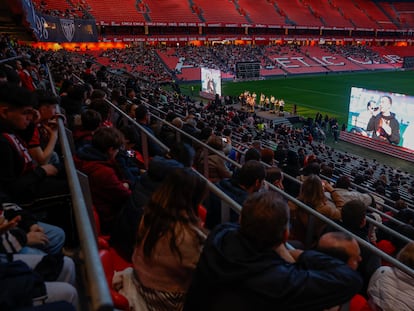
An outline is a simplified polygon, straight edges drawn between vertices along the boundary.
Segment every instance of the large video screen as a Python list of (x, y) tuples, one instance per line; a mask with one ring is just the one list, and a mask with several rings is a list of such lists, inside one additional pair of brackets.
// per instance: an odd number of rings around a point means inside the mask
[(221, 74), (220, 70), (213, 69), (201, 67), (201, 81), (202, 87), (201, 89), (202, 93), (210, 94), (214, 96), (217, 94), (221, 97)]
[(414, 150), (414, 97), (406, 95), (375, 90), (369, 90), (352, 86), (351, 90), (347, 130), (368, 137), (386, 142), (392, 145), (399, 146)]

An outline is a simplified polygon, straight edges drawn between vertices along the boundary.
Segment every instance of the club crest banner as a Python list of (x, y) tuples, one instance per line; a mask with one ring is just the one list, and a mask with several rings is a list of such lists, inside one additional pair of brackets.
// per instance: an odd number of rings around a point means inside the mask
[(73, 19), (60, 19), (60, 24), (64, 35), (67, 40), (67, 41), (71, 42), (74, 36), (75, 32), (75, 20)]

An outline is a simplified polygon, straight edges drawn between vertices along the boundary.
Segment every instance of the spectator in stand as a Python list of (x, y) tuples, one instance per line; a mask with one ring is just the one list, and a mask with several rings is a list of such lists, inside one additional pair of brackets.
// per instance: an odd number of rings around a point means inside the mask
[[(360, 249), (357, 241), (348, 234), (341, 232), (331, 232), (323, 235), (318, 242), (317, 250), (345, 262), (349, 267), (355, 271), (358, 267), (361, 260)], [(349, 310), (358, 311), (371, 311), (367, 301), (364, 296), (357, 294), (348, 302), (341, 306), (330, 308), (331, 311), (349, 308)]]
[[(35, 310), (61, 310), (60, 307), (64, 306), (66, 310), (76, 310), (78, 303), (78, 294), (74, 286), (75, 272), (73, 262), (69, 258), (65, 257), (62, 267), (58, 270), (52, 272), (53, 276), (46, 281), (42, 281), (42, 276), (39, 276), (39, 271), (44, 269), (45, 265), (50, 265), (46, 257), (39, 255), (14, 255), (13, 262), (0, 261), (0, 289), (3, 294), (0, 297), (0, 302), (4, 310), (34, 311)], [(37, 307), (33, 307), (34, 303), (38, 305), (42, 304), (43, 308)], [(49, 269), (56, 269), (56, 267), (50, 268)]]
[(87, 91), (86, 86), (76, 85), (71, 87), (67, 91), (67, 95), (61, 97), (61, 105), (65, 112), (67, 119), (69, 129), (75, 129), (75, 120), (76, 116), (80, 115), (84, 106), (87, 95)]
[[(243, 165), (240, 169), (236, 171), (230, 179), (222, 179), (217, 185), (220, 189), (240, 205), (242, 205), (249, 195), (260, 190), (261, 189), (266, 173), (264, 166), (259, 162), (254, 160), (250, 160)], [(206, 227), (211, 229), (221, 222), (221, 204), (219, 199), (211, 193), (209, 199), (209, 205), (207, 210)], [(230, 220), (236, 222), (239, 216), (233, 211), (231, 211)]]
[(86, 61), (85, 65), (85, 69), (81, 76), (82, 79), (87, 83), (94, 85), (97, 80), (96, 79), (96, 75), (93, 70), (92, 68), (93, 64), (91, 61)]
[(93, 134), (91, 145), (86, 145), (77, 152), (74, 159), (77, 168), (82, 172), (88, 175), (92, 198), (93, 203), (99, 216), (102, 234), (106, 234), (110, 233), (114, 221), (122, 206), (127, 200), (131, 194), (129, 183), (121, 177), (116, 165), (115, 158), (119, 150), (124, 145), (124, 138), (121, 132), (114, 128), (100, 128)]
[[(322, 233), (325, 227), (325, 223), (314, 216), (308, 213), (289, 200), (289, 206), (292, 218), (292, 235), (290, 239), (299, 241), (303, 243), (306, 249), (311, 248), (315, 245)], [(301, 188), (300, 193), (297, 199), (303, 203), (309, 206), (321, 214), (333, 220), (337, 220), (341, 219), (341, 213), (339, 209), (337, 209), (335, 205), (326, 198), (321, 180), (317, 175), (311, 174), (303, 182)]]
[(335, 143), (337, 143), (339, 138), (340, 130), (338, 123), (339, 122), (336, 122), (332, 125), (331, 130), (332, 131)]
[(271, 166), (275, 165), (274, 164), (274, 152), (272, 149), (268, 148), (263, 148), (261, 151), (261, 161), (262, 161), (267, 164)]
[(171, 173), (152, 195), (146, 206), (138, 231), (136, 247), (132, 259), (136, 276), (138, 281), (137, 289), (143, 297), (149, 310), (167, 311), (172, 310), (182, 310), (188, 288), (203, 245), (206, 237), (201, 227), (200, 219), (198, 217), (198, 207), (207, 194), (207, 183), (190, 169), (178, 169)]
[(80, 127), (76, 128), (73, 134), (74, 141), (76, 149), (77, 150), (86, 145), (91, 143), (94, 132), (100, 127), (102, 122), (102, 118), (100, 114), (96, 111), (92, 109), (88, 109), (81, 113), (81, 123)]
[(33, 107), (35, 104), (33, 94), (25, 89), (11, 84), (0, 85), (0, 152), (2, 159), (0, 162), (0, 186), (10, 198), (12, 202), (21, 203), (26, 203), (31, 202), (35, 199), (69, 193), (66, 181), (55, 177), (58, 173), (58, 168), (50, 164), (35, 166), (25, 143), (15, 132), (25, 130), (33, 119)]
[[(379, 268), (378, 268), (372, 276), (369, 282), (368, 292), (370, 305), (374, 310), (391, 311), (395, 310), (404, 311), (408, 311), (413, 310), (414, 302), (414, 278), (395, 267), (384, 266)], [(414, 242), (410, 242), (398, 253), (397, 258), (400, 262), (404, 264), (413, 270), (414, 268)]]
[(111, 111), (110, 107), (107, 102), (103, 99), (93, 99), (88, 108), (97, 111), (101, 116), (102, 122), (101, 126), (106, 127), (112, 127), (113, 125), (111, 121)]
[(282, 310), (320, 310), (344, 303), (354, 296), (361, 286), (360, 276), (342, 261), (315, 251), (287, 250), (285, 245), (289, 232), (289, 210), (285, 202), (272, 192), (259, 192), (249, 197), (244, 204), (241, 213), (240, 224), (223, 224), (217, 227), (210, 233), (202, 252), (187, 297), (184, 310), (214, 311), (219, 310), (272, 310), (276, 308)]
[(38, 254), (13, 254), (9, 245), (5, 248), (7, 255), (1, 251), (7, 242), (13, 245), (14, 250), (25, 246), (20, 244), (21, 240), (15, 238), (15, 234), (9, 232), (15, 229), (21, 220), (20, 215), (8, 222), (1, 214), (0, 219), (0, 239), (2, 243), (0, 247), (0, 286), (0, 302), (3, 310), (15, 310), (25, 306), (30, 307), (35, 301), (47, 303), (64, 300), (77, 307), (78, 300), (77, 291), (73, 286), (75, 283), (75, 267), (73, 262), (70, 258), (61, 256), (46, 256)]
[[(124, 110), (128, 115), (130, 117), (134, 120), (135, 120), (136, 116), (135, 112), (138, 107), (138, 105), (134, 103), (131, 103), (126, 105)], [(117, 128), (119, 129), (126, 126), (132, 125), (133, 123), (128, 119), (122, 115), (120, 115), (115, 123)]]
[[(177, 141), (177, 139), (176, 134), (174, 129), (169, 126), (165, 124), (162, 124), (159, 136), (162, 142), (168, 146), (170, 149)], [(183, 125), (183, 121), (178, 117), (177, 116), (175, 112), (168, 112), (165, 118), (165, 120), (173, 125), (178, 128), (181, 129)]]
[[(211, 182), (215, 183), (225, 178), (230, 178), (232, 175), (232, 173), (226, 165), (226, 161), (218, 155), (216, 153), (210, 152), (206, 150), (208, 153), (208, 177)], [(221, 136), (217, 136), (213, 134), (207, 141), (207, 145), (224, 155), (223, 150), (224, 143)], [(205, 155), (204, 151), (200, 153), (200, 157), (197, 162), (197, 170), (200, 172), (204, 172), (204, 163)]]
[(283, 181), (284, 180), (283, 173), (279, 168), (275, 167), (270, 167), (266, 169), (266, 181), (267, 181), (271, 184), (282, 190), (284, 190)]
[(30, 91), (32, 91), (36, 90), (36, 86), (34, 82), (30, 73), (30, 69), (31, 65), (29, 61), (23, 60), (17, 60), (16, 63), (16, 67), (23, 87)]
[[(193, 115), (189, 114), (184, 120), (184, 123), (182, 127), (182, 130), (188, 134), (196, 138), (198, 138), (200, 133), (200, 130), (196, 128), (197, 122)], [(184, 142), (191, 144), (192, 142), (191, 140), (185, 137), (183, 137)]]
[(17, 254), (29, 254), (44, 255), (48, 254), (57, 255), (61, 254), (65, 239), (65, 233), (61, 228), (42, 222), (37, 221), (36, 217), (29, 211), (23, 209), (15, 203), (5, 203), (4, 195), (0, 195), (0, 224), (6, 225), (9, 222), (14, 225), (7, 233), (7, 237), (1, 239), (0, 253)]
[[(135, 111), (135, 117), (137, 122), (146, 130), (155, 137), (155, 134), (151, 127), (149, 126), (150, 122), (150, 115), (145, 105), (142, 104), (138, 106), (138, 107)], [(152, 157), (156, 155), (162, 155), (163, 153), (161, 149), (158, 144), (154, 142), (149, 138), (148, 139), (148, 152), (150, 157)], [(140, 153), (143, 154), (142, 143), (141, 137), (137, 146), (137, 147)]]
[(63, 117), (63, 115), (56, 115), (56, 107), (58, 99), (49, 92), (42, 90), (38, 90), (36, 94), (38, 103), (37, 108), (38, 119), (34, 121), (29, 133), (33, 133), (29, 142), (28, 143), (28, 149), (30, 154), (35, 162), (41, 165), (50, 163), (54, 164), (58, 164), (60, 161), (56, 152), (55, 153), (55, 148), (58, 137), (57, 117)]
[(178, 143), (169, 150), (171, 151), (163, 157), (159, 156), (153, 157), (149, 164), (148, 170), (141, 175), (137, 183), (133, 189), (131, 197), (123, 207), (114, 224), (110, 242), (111, 244), (125, 260), (130, 261), (136, 242), (136, 234), (143, 212), (143, 208), (151, 196), (165, 179), (168, 176), (177, 168), (192, 167), (194, 156), (194, 149), (190, 146), (183, 143)]
[(335, 187), (332, 187), (328, 182), (324, 183), (324, 190), (330, 193), (331, 197), (337, 208), (341, 210), (344, 205), (348, 202), (352, 200), (359, 200), (363, 202), (367, 207), (375, 205), (375, 201), (371, 195), (366, 193), (362, 193), (354, 190), (352, 191), (348, 189), (352, 186), (350, 180), (348, 176), (342, 175), (344, 176), (339, 177), (335, 184)]
[[(368, 229), (366, 218), (366, 214), (367, 208), (363, 202), (359, 200), (351, 200), (346, 203), (343, 207), (341, 213), (342, 217), (342, 221), (340, 223), (344, 228), (363, 239), (369, 242)], [(358, 272), (360, 272), (362, 277), (364, 281), (364, 285), (363, 289), (361, 293), (365, 294), (369, 281), (372, 275), (375, 271), (381, 264), (381, 260), (379, 256), (373, 253), (368, 249), (360, 244), (362, 260), (358, 268)]]

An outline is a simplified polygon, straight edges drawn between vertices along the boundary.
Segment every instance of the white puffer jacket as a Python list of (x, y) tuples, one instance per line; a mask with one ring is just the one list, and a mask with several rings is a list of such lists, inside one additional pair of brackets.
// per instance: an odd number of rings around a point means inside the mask
[(384, 311), (414, 311), (414, 278), (396, 268), (388, 267), (383, 266), (377, 269), (369, 281), (368, 294), (371, 302)]

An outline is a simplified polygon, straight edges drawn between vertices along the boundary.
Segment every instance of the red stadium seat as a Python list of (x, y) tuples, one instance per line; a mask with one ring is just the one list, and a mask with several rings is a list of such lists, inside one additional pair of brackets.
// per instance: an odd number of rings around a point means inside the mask
[(110, 288), (111, 297), (113, 301), (115, 308), (121, 310), (129, 310), (129, 303), (127, 299), (122, 295), (112, 289), (112, 279), (115, 271), (119, 271), (124, 269), (130, 266), (130, 264), (120, 261), (120, 258), (114, 251), (105, 249), (100, 249), (99, 253), (105, 274), (109, 288)]

